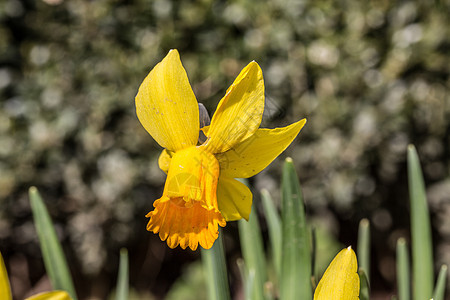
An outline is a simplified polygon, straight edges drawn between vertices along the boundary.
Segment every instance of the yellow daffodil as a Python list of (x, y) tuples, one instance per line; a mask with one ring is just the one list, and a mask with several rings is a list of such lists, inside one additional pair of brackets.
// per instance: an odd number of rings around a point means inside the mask
[(141, 85), (135, 99), (137, 116), (143, 126), (159, 145), (165, 148), (158, 159), (159, 167), (168, 174), (162, 197), (154, 202), (154, 210), (147, 214), (150, 219), (146, 229), (158, 234), (162, 241), (166, 240), (169, 247), (174, 248), (178, 246), (195, 250), (199, 244), (206, 249), (211, 248), (218, 235), (218, 226), (224, 227), (226, 222), (243, 218), (248, 220), (252, 202), (252, 194), (248, 188), (233, 178), (248, 178), (258, 173), (274, 160), (295, 138), (305, 123), (305, 119), (299, 121), (286, 127), (273, 129), (259, 129), (264, 108), (264, 87), (262, 71), (256, 62), (249, 63), (241, 72), (220, 102), (209, 126), (201, 128), (207, 138), (204, 143), (199, 144), (199, 106), (188, 80), (187, 74), (181, 63), (177, 50), (171, 50), (165, 58), (153, 68)]
[[(0, 255), (0, 300), (12, 300), (12, 296), (8, 276), (1, 252)], [(67, 292), (63, 291), (52, 291), (50, 292), (46, 292), (35, 295), (26, 299), (27, 300), (71, 300), (71, 298)]]
[(355, 300), (359, 299), (360, 283), (359, 277), (357, 273), (357, 260), (354, 251), (349, 247), (339, 252), (330, 264), (325, 272), (316, 289), (314, 295), (314, 300)]

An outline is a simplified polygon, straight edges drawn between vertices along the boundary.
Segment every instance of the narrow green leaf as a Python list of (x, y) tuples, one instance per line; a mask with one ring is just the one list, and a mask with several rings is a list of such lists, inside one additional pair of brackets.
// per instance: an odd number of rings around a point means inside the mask
[(243, 259), (238, 259), (236, 262), (243, 282), (245, 298), (243, 299), (253, 299), (254, 285), (255, 273), (252, 269), (252, 272), (249, 272), (245, 264)]
[(280, 284), (280, 291), (281, 299), (312, 299), (311, 276), (311, 252), (309, 232), (306, 225), (304, 205), (299, 180), (291, 158), (287, 158), (283, 166), (282, 185), (282, 261)]
[(357, 253), (359, 268), (363, 270), (366, 277), (370, 284), (370, 226), (370, 222), (366, 219), (362, 219), (359, 224), (358, 239), (357, 249)]
[(358, 271), (358, 274), (360, 278), (360, 290), (359, 299), (362, 300), (369, 300), (370, 298), (370, 287), (369, 280), (364, 270), (360, 268)]
[(230, 299), (230, 295), (227, 272), (225, 255), (222, 236), (223, 234), (221, 228), (219, 228), (219, 237), (215, 242), (211, 249), (201, 249), (202, 257), (202, 261), (206, 272), (208, 293), (209, 295), (208, 299), (215, 300), (226, 300)]
[(263, 207), (268, 226), (269, 233), (269, 237), (272, 251), (273, 261), (277, 277), (279, 278), (281, 271), (281, 261), (282, 253), (281, 255), (282, 247), (282, 234), (280, 217), (275, 206), (271, 196), (266, 189), (261, 190), (261, 195)]
[(29, 190), (29, 194), (34, 221), (39, 239), (43, 258), (46, 270), (52, 284), (53, 289), (58, 290), (63, 290), (68, 292), (72, 299), (76, 300), (77, 299), (71, 275), (60, 243), (57, 237), (52, 221), (40, 195), (36, 187), (31, 187)]
[(240, 237), (242, 252), (245, 264), (249, 274), (255, 273), (252, 294), (254, 296), (250, 299), (264, 299), (264, 285), (267, 280), (267, 274), (266, 263), (263, 248), (262, 240), (256, 213), (254, 208), (253, 208), (248, 221), (244, 220), (239, 220), (238, 225)]
[(408, 177), (410, 198), (411, 214), (412, 255), (413, 296), (415, 300), (431, 299), (432, 298), (434, 277), (433, 268), (432, 245), (431, 229), (424, 184), (422, 173), (417, 153), (413, 145), (408, 145)]
[(433, 296), (433, 300), (443, 300), (445, 299), (446, 279), (448, 271), (447, 265), (442, 265), (440, 269), (440, 270), (437, 281), (434, 291)]
[(396, 253), (397, 251), (396, 257), (397, 255), (396, 262), (397, 281), (398, 289), (398, 296), (399, 300), (410, 300), (410, 267), (408, 251), (406, 245), (405, 238), (399, 238), (397, 242)]
[(118, 276), (117, 284), (116, 289), (116, 300), (127, 300), (129, 295), (128, 291), (129, 289), (129, 271), (128, 256), (128, 252), (126, 248), (122, 248), (120, 251), (120, 258)]
[[(254, 279), (252, 295), (252, 299), (258, 300), (260, 299), (264, 299), (264, 286), (267, 280), (267, 271), (262, 239), (258, 217), (254, 203), (250, 214), (248, 222), (242, 218), (238, 223), (243, 258), (249, 274), (254, 273)], [(247, 180), (243, 179), (238, 180), (247, 185), (248, 185)]]

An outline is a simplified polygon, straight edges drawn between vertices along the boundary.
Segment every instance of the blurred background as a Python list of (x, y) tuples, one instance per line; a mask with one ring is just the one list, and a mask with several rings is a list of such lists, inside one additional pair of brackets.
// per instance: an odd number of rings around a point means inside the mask
[[(161, 196), (165, 175), (156, 164), (161, 148), (142, 127), (135, 115), (134, 98), (140, 84), (151, 69), (173, 48), (178, 49), (197, 98), (212, 114), (219, 100), (242, 68), (255, 59), (264, 71), (267, 103), (263, 127), (283, 126), (305, 117), (308, 123), (288, 150), (264, 171), (251, 180), (263, 232), (267, 238), (264, 218), (259, 207), (259, 189), (265, 186), (279, 204), (279, 181), (283, 157), (292, 156), (300, 177), (310, 222), (317, 228), (319, 253), (318, 275), (342, 246), (356, 246), (358, 222), (367, 217), (372, 224), (372, 299), (389, 299), (395, 292), (395, 242), (400, 235), (409, 239), (409, 209), (405, 158), (408, 143), (416, 145), (422, 163), (433, 226), (435, 265), (450, 264), (450, 55), (450, 1), (369, 1), (347, 0), (196, 1), (138, 0), (119, 1), (43, 0), (1, 0), (0, 9), (0, 249), (5, 259), (16, 300), (51, 287), (45, 273), (27, 194), (29, 186), (37, 186), (46, 202), (64, 248), (81, 299), (107, 299), (115, 286), (120, 247), (129, 248), (132, 299), (206, 299), (199, 251), (171, 249), (155, 235), (146, 231), (146, 213), (152, 209), (152, 202)], [(229, 223), (224, 231), (232, 291), (235, 298), (243, 297), (236, 261), (241, 256), (236, 223)]]

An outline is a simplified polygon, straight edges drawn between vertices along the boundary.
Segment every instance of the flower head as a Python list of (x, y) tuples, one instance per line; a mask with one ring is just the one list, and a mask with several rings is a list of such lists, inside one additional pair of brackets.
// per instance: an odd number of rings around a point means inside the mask
[[(256, 62), (249, 63), (241, 72), (219, 103), (210, 125), (200, 129), (199, 117), (199, 106), (188, 80), (187, 74), (181, 63), (177, 50), (171, 50), (165, 58), (153, 68), (141, 85), (135, 99), (137, 116), (143, 126), (159, 145), (165, 148), (159, 158), (159, 167), (168, 174), (162, 197), (153, 202), (154, 210), (146, 214), (150, 219), (147, 226), (147, 230), (158, 233), (162, 241), (166, 241), (170, 248), (180, 247), (195, 250), (199, 244), (206, 249), (211, 248), (218, 235), (218, 226), (224, 227), (227, 222), (249, 217), (252, 201), (252, 195), (249, 188), (233, 178), (248, 178), (258, 173), (273, 161), (295, 138), (305, 123), (304, 119), (283, 128), (269, 129), (259, 129), (264, 109), (264, 87), (262, 71)], [(199, 139), (200, 130), (207, 136), (206, 141), (200, 144)]]
[(314, 300), (359, 300), (360, 282), (357, 270), (357, 260), (354, 251), (349, 247), (339, 252), (330, 264), (325, 272), (316, 289), (314, 295)]

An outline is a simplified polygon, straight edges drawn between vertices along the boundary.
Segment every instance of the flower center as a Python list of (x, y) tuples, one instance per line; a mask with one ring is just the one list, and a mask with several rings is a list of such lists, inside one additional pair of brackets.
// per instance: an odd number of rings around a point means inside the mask
[(220, 168), (217, 160), (214, 155), (198, 147), (191, 147), (176, 152), (173, 156), (169, 166), (168, 175), (165, 186), (164, 191), (165, 196), (180, 206), (191, 207), (198, 201), (206, 209), (218, 209), (216, 193)]

